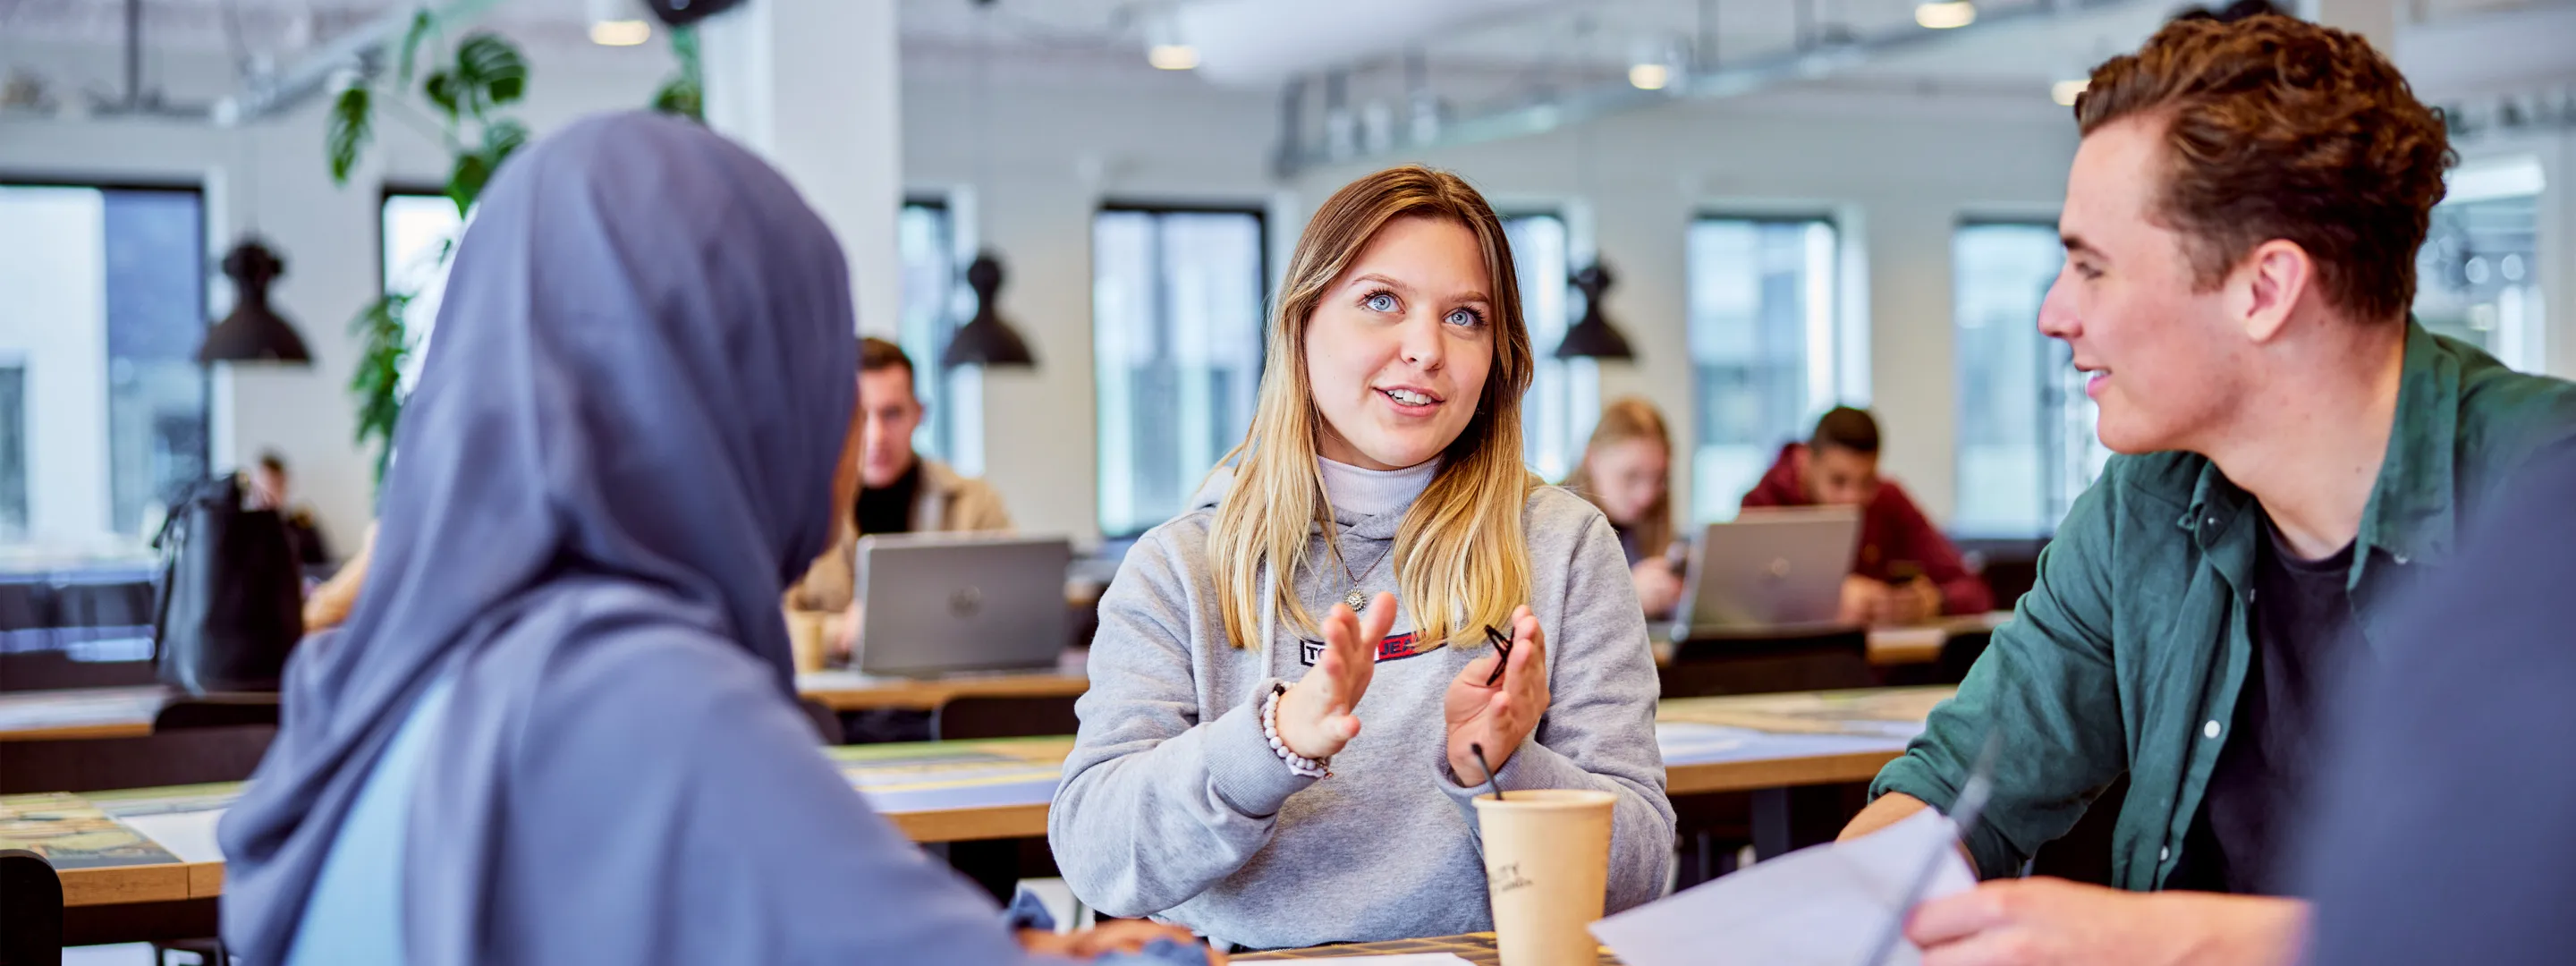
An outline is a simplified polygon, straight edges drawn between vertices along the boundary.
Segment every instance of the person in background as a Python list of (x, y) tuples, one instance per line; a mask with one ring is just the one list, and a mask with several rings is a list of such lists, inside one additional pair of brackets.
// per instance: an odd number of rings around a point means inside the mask
[(1263, 949), (1479, 932), (1492, 928), (1472, 800), (1493, 780), (1503, 789), (1594, 789), (1614, 797), (1606, 904), (1612, 913), (1658, 897), (1671, 859), (1674, 822), (1653, 727), (1658, 678), (1615, 531), (1594, 507), (1531, 476), (1522, 463), (1520, 406), (1534, 367), (1505, 232), (1487, 202), (1457, 175), (1404, 165), (1361, 178), (1326, 198), (1300, 236), (1273, 311), (1253, 424), (1185, 513), (1141, 536), (1103, 597), (1077, 736), (1049, 814), (1050, 843), (1071, 890), (1103, 914), (1160, 917), (1232, 943)]
[(261, 454), (251, 475), (251, 491), (245, 504), (254, 509), (276, 510), (286, 527), (290, 546), (299, 564), (308, 568), (329, 566), (334, 560), (310, 506), (293, 500), (288, 467), (282, 455), (272, 450)]
[(786, 596), (791, 625), (800, 633), (813, 633), (839, 659), (849, 656), (859, 624), (855, 585), (855, 542), (860, 536), (889, 533), (1007, 531), (1012, 525), (998, 492), (982, 481), (962, 476), (941, 462), (916, 453), (912, 439), (927, 412), (914, 389), (918, 377), (908, 356), (894, 343), (874, 337), (861, 339), (858, 389), (864, 413), (864, 450), (860, 492), (834, 546), (818, 558)]
[[(2290, 848), (2316, 816), (2329, 681), (2401, 649), (2435, 644), (2391, 636), (2401, 591), (2454, 565), (2460, 529), (2538, 453), (2576, 433), (2576, 383), (2512, 372), (2476, 348), (2434, 335), (2412, 320), (2417, 258), (2452, 155), (2442, 116), (2422, 103), (2389, 60), (2355, 34), (2277, 16), (2172, 22), (2134, 52), (2097, 66), (2073, 110), (2081, 133), (2059, 225), (2068, 257), (2040, 310), (2039, 330), (2066, 342), (2099, 410), (2098, 436), (2116, 455), (2073, 507), (2039, 561), (2037, 582), (1950, 699), (1872, 785), (1876, 799), (1843, 833), (1853, 837), (1956, 800), (1993, 740), (1992, 794), (1963, 843), (1987, 884), (1915, 908), (1906, 929), (1930, 965), (2284, 963), (2296, 955), (2308, 917)], [(2109, 863), (2113, 888), (2015, 876), (2035, 849), (2065, 834), (2091, 807), (2118, 808)], [(2370, 857), (2448, 846), (2449, 827), (2411, 826), (2407, 833), (2441, 842), (2370, 841)], [(2361, 797), (2404, 793), (2427, 775), (2362, 788)], [(2124, 773), (2130, 781), (2121, 801), (2097, 800)], [(2370, 863), (2372, 880), (2407, 869)], [(2474, 792), (2510, 798), (2520, 786)]]
[(306, 595), (302, 615), (304, 633), (311, 634), (334, 627), (344, 622), (354, 606), (366, 576), (378, 527), (372, 520), (363, 534), (359, 549), (327, 579), (317, 585)]
[(1877, 422), (1866, 410), (1839, 406), (1821, 416), (1808, 442), (1785, 444), (1773, 466), (1741, 503), (1746, 508), (1828, 505), (1859, 507), (1863, 523), (1852, 571), (1843, 588), (1843, 617), (1849, 621), (1879, 625), (1915, 623), (1940, 615), (1981, 613), (1994, 608), (1993, 594), (1980, 577), (1968, 569), (1956, 547), (1924, 516), (1900, 485), (1879, 475), (1880, 432)]
[(1145, 923), (1074, 935), (1009, 931), (990, 902), (902, 837), (819, 752), (790, 686), (788, 642), (776, 603), (785, 583), (829, 543), (857, 485), (851, 290), (833, 234), (778, 173), (735, 144), (686, 121), (632, 112), (582, 121), (516, 154), (491, 183), (455, 257), (434, 344), (400, 429), (368, 580), (350, 621), (294, 650), (281, 698), (290, 711), (250, 784), (218, 826), (226, 864), (221, 936), (245, 963), (441, 966), (577, 963), (902, 963), (908, 966), (1011, 966), (1125, 951), (1186, 935)]
[(1605, 406), (1576, 469), (1561, 483), (1600, 509), (1616, 531), (1638, 596), (1648, 618), (1669, 617), (1682, 592), (1680, 563), (1673, 554), (1682, 548), (1674, 538), (1670, 494), (1671, 437), (1662, 414), (1646, 399), (1628, 396)]
[(2564, 594), (2576, 581), (2576, 514), (2568, 511), (2576, 486), (2576, 445), (2560, 444), (2517, 472), (2484, 518), (2465, 534), (2456, 566), (2428, 580), (2398, 608), (2376, 669), (2340, 692), (2325, 788), (2316, 798), (2322, 814), (2306, 835), (2306, 882), (2317, 908), (2308, 962), (2322, 966), (2388, 966), (2441, 962), (2512, 966), (2566, 963), (2576, 946), (2576, 919), (2566, 908), (2576, 888), (2576, 771), (2559, 766), (2566, 736), (2576, 733), (2576, 650), (2566, 628)]

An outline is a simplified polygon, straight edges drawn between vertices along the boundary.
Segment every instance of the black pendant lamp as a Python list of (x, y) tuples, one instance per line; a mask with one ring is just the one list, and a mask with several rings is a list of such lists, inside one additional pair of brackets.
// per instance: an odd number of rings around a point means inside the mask
[(1000, 262), (989, 250), (979, 254), (966, 269), (966, 281), (978, 300), (974, 316), (954, 333), (940, 360), (943, 368), (952, 368), (964, 365), (1034, 367), (1036, 360), (1022, 337), (1000, 317), (997, 308), (997, 294), (1003, 283), (1004, 273)]
[(1603, 295), (1614, 281), (1607, 268), (1597, 261), (1574, 275), (1572, 285), (1584, 295), (1584, 311), (1582, 317), (1568, 329), (1553, 355), (1559, 360), (1581, 358), (1633, 360), (1634, 354), (1628, 339), (1610, 323), (1603, 311)]
[(232, 312), (209, 330), (196, 358), (202, 365), (217, 362), (272, 362), (307, 365), (312, 361), (305, 344), (293, 327), (269, 305), (268, 288), (283, 273), (284, 263), (274, 252), (254, 239), (238, 243), (222, 261), (222, 271), (233, 281), (236, 295)]

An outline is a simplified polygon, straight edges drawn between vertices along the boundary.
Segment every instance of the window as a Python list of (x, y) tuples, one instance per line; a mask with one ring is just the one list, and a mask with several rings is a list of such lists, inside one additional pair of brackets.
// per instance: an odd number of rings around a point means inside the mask
[[(897, 222), (901, 280), (901, 315), (897, 340), (916, 366), (915, 388), (926, 413), (913, 442), (918, 452), (955, 463), (970, 448), (961, 434), (981, 421), (968, 408), (980, 406), (980, 371), (971, 367), (943, 371), (939, 361), (953, 334), (975, 310), (971, 293), (962, 286), (962, 260), (949, 207), (942, 201), (916, 198), (902, 204)], [(971, 474), (981, 471), (979, 465), (961, 468)]]
[(139, 550), (177, 487), (208, 473), (207, 378), (193, 358), (207, 327), (208, 268), (202, 198), (197, 189), (0, 185), (0, 319), (0, 373), (0, 420), (0, 543), (83, 553)]
[(2063, 265), (2063, 247), (2054, 225), (2031, 223), (1969, 223), (1954, 234), (1954, 302), (1957, 439), (1957, 502), (1950, 529), (1961, 534), (1984, 537), (2027, 537), (2049, 535), (2084, 489), (2098, 476), (2110, 454), (2095, 435), (2096, 412), (2064, 343), (2038, 333), (2039, 306)]
[(1703, 522), (1731, 519), (1745, 493), (1760, 479), (1782, 444), (1802, 437), (1813, 418), (1842, 398), (1838, 377), (1837, 241), (1834, 225), (1824, 218), (1701, 218), (1692, 223), (1686, 241), (1689, 293), (1688, 341), (1694, 376), (1693, 518)]
[(1263, 218), (1258, 211), (1113, 207), (1097, 212), (1094, 223), (1094, 313), (1100, 524), (1105, 536), (1135, 535), (1181, 512), (1210, 468), (1248, 432), (1262, 361), (1262, 313), (1265, 282)]
[(1579, 307), (1569, 289), (1569, 239), (1565, 219), (1551, 213), (1507, 214), (1502, 221), (1510, 245), (1535, 364), (1533, 381), (1523, 400), (1522, 425), (1525, 460), (1534, 472), (1551, 482), (1563, 479), (1573, 468), (1599, 409), (1597, 371), (1589, 360), (1559, 361), (1553, 354)]
[(2415, 316), (2430, 330), (2479, 346), (2513, 369), (2537, 373), (2545, 362), (2537, 245), (2543, 173), (2537, 158), (2525, 156), (2458, 168), (2451, 173), (2446, 200), (2433, 210), (2428, 238), (2418, 254)]
[(384, 290), (413, 295), (403, 313), (403, 329), (412, 349), (399, 374), (403, 394), (409, 393), (426, 358), (446, 280), (449, 249), (461, 238), (464, 222), (452, 200), (442, 192), (387, 189), (381, 205), (380, 236)]

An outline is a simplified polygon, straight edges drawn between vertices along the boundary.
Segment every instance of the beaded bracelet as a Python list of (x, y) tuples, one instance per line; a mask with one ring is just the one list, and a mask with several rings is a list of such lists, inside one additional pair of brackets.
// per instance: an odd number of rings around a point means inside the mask
[(1320, 779), (1330, 777), (1330, 756), (1318, 759), (1301, 756), (1290, 750), (1278, 734), (1275, 718), (1277, 706), (1286, 689), (1284, 685), (1274, 683), (1270, 693), (1263, 704), (1261, 715), (1262, 730), (1271, 749), (1287, 766), (1293, 774)]

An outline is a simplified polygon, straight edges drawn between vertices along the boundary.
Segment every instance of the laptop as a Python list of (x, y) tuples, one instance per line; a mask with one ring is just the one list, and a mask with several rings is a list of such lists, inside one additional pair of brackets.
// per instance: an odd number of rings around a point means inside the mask
[(1732, 522), (1710, 524), (1692, 551), (1673, 633), (1677, 639), (1724, 634), (1731, 631), (1823, 629), (1839, 625), (1841, 587), (1856, 554), (1861, 522), (1857, 507), (1799, 507), (1795, 508), (1747, 508)]
[(1055, 669), (1070, 635), (1065, 591), (1071, 549), (1066, 538), (1019, 538), (961, 534), (868, 535), (857, 542), (856, 559), (862, 608), (856, 671), (869, 676), (932, 677), (963, 672)]

